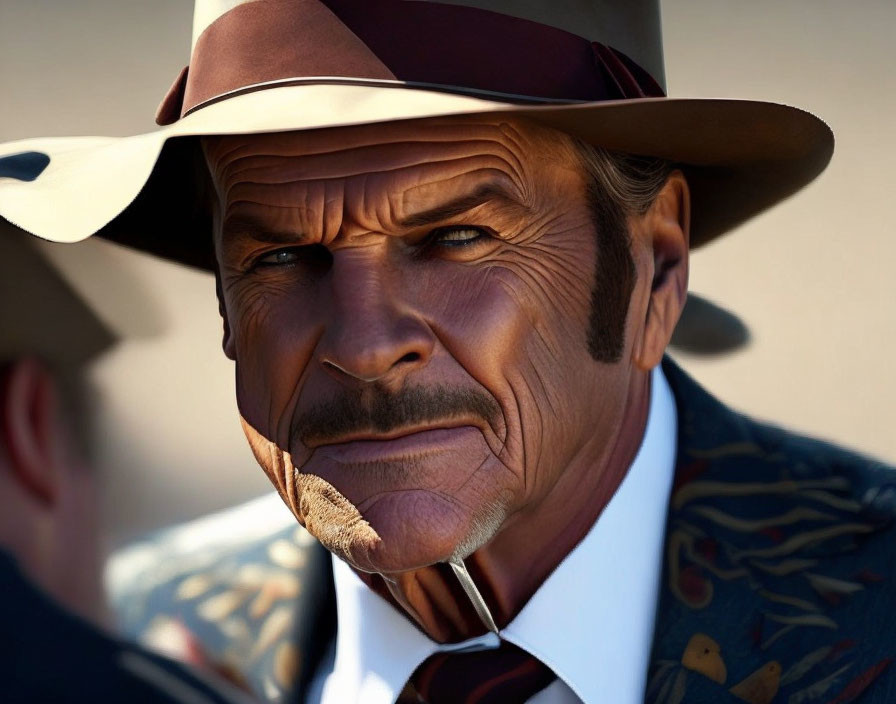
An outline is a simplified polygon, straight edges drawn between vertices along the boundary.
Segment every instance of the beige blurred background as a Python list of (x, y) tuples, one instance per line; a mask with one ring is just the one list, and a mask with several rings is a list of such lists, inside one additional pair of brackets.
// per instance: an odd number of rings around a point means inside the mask
[[(693, 255), (691, 289), (739, 316), (752, 331), (747, 346), (720, 358), (676, 353), (679, 362), (722, 399), (747, 412), (896, 461), (896, 431), (891, 403), (896, 391), (896, 377), (889, 357), (896, 346), (896, 283), (891, 273), (896, 254), (892, 208), (896, 146), (896, 83), (893, 73), (896, 3), (886, 0), (845, 3), (840, 0), (663, 0), (667, 82), (671, 95), (754, 98), (791, 103), (823, 116), (837, 135), (837, 151), (829, 170), (804, 192)], [(100, 314), (124, 339), (92, 368), (101, 441), (97, 460), (107, 488), (106, 513), (112, 544), (165, 524), (229, 505), (270, 490), (240, 433), (232, 388), (232, 366), (219, 351), (220, 327), (212, 280), (208, 276), (126, 251), (99, 240), (71, 247), (43, 247), (61, 270), (99, 309)], [(0, 141), (43, 135), (132, 134), (153, 129), (154, 108), (188, 58), (192, 5), (188, 0), (0, 0)]]

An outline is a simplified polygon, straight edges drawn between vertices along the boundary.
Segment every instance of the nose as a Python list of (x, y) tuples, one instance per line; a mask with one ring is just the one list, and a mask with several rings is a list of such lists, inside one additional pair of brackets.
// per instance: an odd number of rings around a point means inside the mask
[(435, 340), (431, 329), (405, 298), (400, 276), (378, 257), (366, 253), (342, 250), (335, 253), (330, 273), (331, 289), (329, 298), (331, 309), (324, 334), (319, 343), (319, 359), (326, 370), (344, 384), (377, 383), (399, 387), (410, 373), (425, 366), (431, 357)]

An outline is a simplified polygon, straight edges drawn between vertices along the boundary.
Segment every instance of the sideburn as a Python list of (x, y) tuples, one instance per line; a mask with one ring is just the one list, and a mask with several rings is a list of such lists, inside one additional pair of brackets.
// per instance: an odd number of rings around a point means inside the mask
[(588, 178), (586, 186), (586, 194), (596, 232), (596, 261), (595, 280), (591, 296), (591, 309), (587, 343), (590, 354), (597, 362), (614, 363), (621, 361), (624, 348), (626, 320), (636, 278), (636, 270), (632, 255), (626, 215), (621, 206), (602, 188), (596, 179)]

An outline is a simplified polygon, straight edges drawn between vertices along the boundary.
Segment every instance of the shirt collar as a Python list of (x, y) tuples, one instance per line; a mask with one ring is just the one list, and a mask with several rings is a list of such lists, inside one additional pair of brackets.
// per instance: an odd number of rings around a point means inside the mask
[[(652, 372), (650, 408), (641, 446), (625, 478), (587, 535), (562, 561), (512, 622), (500, 632), (502, 638), (523, 648), (547, 664), (585, 704), (603, 701), (612, 692), (614, 702), (638, 704), (643, 701), (658, 591), (666, 512), (675, 461), (677, 420), (673, 395), (659, 367)], [(430, 655), (439, 650), (497, 645), (494, 633), (453, 646), (442, 646), (428, 638), (388, 603), (368, 588), (343, 561), (333, 558), (339, 627), (333, 671), (326, 681), (322, 701), (392, 704), (417, 666)]]

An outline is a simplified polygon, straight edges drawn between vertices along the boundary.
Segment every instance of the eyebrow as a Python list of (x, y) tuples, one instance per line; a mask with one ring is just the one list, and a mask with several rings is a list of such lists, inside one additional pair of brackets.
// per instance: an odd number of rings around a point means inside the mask
[(420, 227), (433, 224), (456, 217), (481, 205), (496, 201), (505, 206), (521, 209), (528, 211), (526, 207), (506, 191), (501, 185), (494, 183), (488, 183), (482, 185), (473, 192), (461, 196), (427, 210), (412, 214), (402, 219), (398, 223), (401, 227), (408, 228)]
[(271, 244), (296, 244), (306, 239), (306, 235), (296, 231), (271, 229), (270, 225), (262, 220), (248, 215), (240, 214), (226, 217), (222, 226), (222, 239), (226, 240), (243, 235), (258, 241)]

